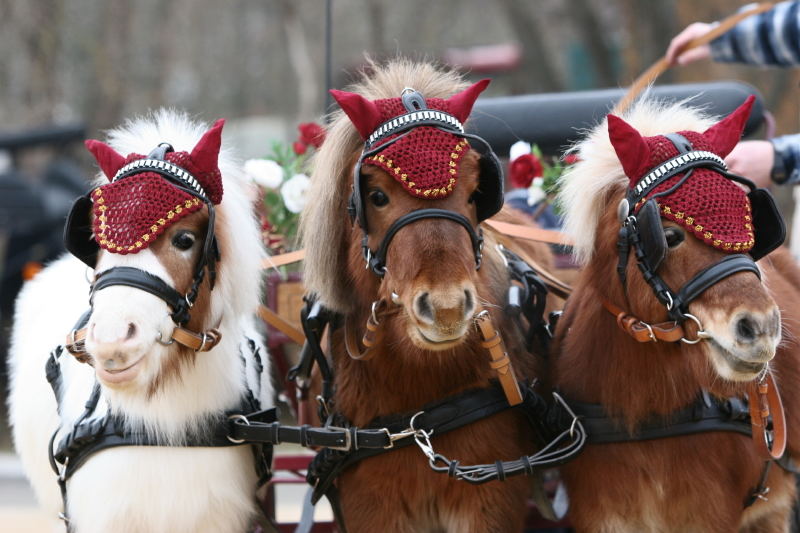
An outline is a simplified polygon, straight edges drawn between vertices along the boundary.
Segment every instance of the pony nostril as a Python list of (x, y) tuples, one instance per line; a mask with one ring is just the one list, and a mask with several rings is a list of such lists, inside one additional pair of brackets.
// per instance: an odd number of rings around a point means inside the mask
[(464, 302), (464, 314), (465, 318), (470, 317), (473, 313), (475, 306), (475, 299), (472, 291), (468, 289), (465, 289), (464, 292), (465, 297)]
[(428, 292), (424, 292), (416, 298), (414, 306), (416, 314), (419, 318), (427, 322), (432, 323), (435, 321), (433, 310), (430, 301)]
[(131, 340), (136, 334), (137, 329), (134, 323), (129, 323), (126, 335), (125, 340)]
[(737, 321), (736, 326), (736, 336), (738, 341), (741, 342), (751, 343), (756, 340), (760, 333), (760, 329), (754, 319), (749, 316), (744, 316)]

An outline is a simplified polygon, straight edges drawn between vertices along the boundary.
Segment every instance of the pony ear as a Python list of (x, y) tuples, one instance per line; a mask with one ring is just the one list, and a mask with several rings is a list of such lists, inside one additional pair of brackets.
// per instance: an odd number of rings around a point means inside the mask
[(704, 139), (708, 141), (718, 155), (724, 158), (729, 154), (740, 140), (745, 126), (755, 100), (754, 96), (750, 94), (743, 104), (726, 117), (706, 130), (703, 134)]
[(650, 165), (650, 150), (639, 132), (622, 119), (610, 113), (607, 118), (608, 124), (609, 137), (625, 173), (629, 178), (631, 187), (639, 180)]
[(102, 171), (111, 182), (119, 169), (123, 167), (125, 163), (125, 158), (104, 142), (89, 139), (84, 142), (85, 146), (92, 154), (96, 160)]
[(476, 100), (489, 84), (492, 80), (488, 79), (483, 79), (464, 90), (454, 95), (447, 100), (449, 104), (451, 113), (462, 122), (466, 121), (470, 114), (473, 106)]
[(375, 103), (358, 94), (332, 89), (331, 88), (330, 93), (351, 121), (363, 139), (366, 140), (375, 130), (381, 124), (381, 114)]
[(221, 143), (221, 134), (225, 121), (224, 119), (219, 119), (213, 125), (201, 138), (191, 152), (190, 157), (195, 167), (204, 172), (210, 172), (217, 169), (218, 159)]

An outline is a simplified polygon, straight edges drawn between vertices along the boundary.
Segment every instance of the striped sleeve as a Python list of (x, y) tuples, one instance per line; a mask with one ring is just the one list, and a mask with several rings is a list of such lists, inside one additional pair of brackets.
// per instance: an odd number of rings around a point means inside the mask
[[(712, 57), (716, 61), (745, 63), (759, 65), (800, 65), (800, 1), (788, 1), (776, 4), (774, 8), (766, 12), (745, 19), (728, 32), (711, 42)], [(750, 7), (745, 5), (742, 9)]]
[(800, 134), (789, 134), (771, 139), (776, 152), (776, 157), (781, 157), (788, 177), (784, 183), (794, 185), (800, 184)]

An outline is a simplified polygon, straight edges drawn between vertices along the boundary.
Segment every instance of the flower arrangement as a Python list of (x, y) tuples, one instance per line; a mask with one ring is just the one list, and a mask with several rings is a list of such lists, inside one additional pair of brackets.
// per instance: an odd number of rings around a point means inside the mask
[(523, 141), (519, 141), (511, 146), (509, 156), (509, 181), (513, 188), (528, 189), (527, 204), (531, 206), (543, 201), (550, 203), (558, 192), (559, 180), (566, 167), (576, 162), (578, 158), (573, 154), (569, 154), (562, 158), (546, 158), (536, 144), (532, 145)]
[(270, 153), (265, 158), (251, 159), (245, 162), (244, 169), (260, 189), (262, 198), (260, 213), (262, 220), (262, 234), (265, 244), (271, 253), (282, 253), (293, 248), (297, 231), (298, 217), (306, 203), (310, 180), (305, 172), (307, 163), (313, 149), (319, 148), (324, 140), (325, 131), (320, 125), (313, 123), (303, 123), (298, 126), (299, 138), (290, 145), (280, 142), (273, 142)]

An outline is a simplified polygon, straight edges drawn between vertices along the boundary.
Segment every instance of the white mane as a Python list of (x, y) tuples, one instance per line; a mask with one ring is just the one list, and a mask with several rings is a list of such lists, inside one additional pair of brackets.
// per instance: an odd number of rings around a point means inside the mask
[[(623, 170), (608, 136), (606, 119), (589, 131), (585, 138), (572, 147), (570, 151), (578, 156), (579, 162), (571, 166), (562, 177), (561, 188), (557, 200), (563, 211), (565, 218), (564, 231), (574, 238), (574, 253), (579, 264), (586, 264), (593, 256), (598, 220), (603, 211), (617, 207), (602, 204), (608, 193), (628, 186), (629, 181)], [(700, 109), (690, 107), (683, 101), (668, 103), (645, 96), (621, 117), (644, 136), (651, 136), (684, 130), (703, 131), (713, 124), (714, 120)]]

